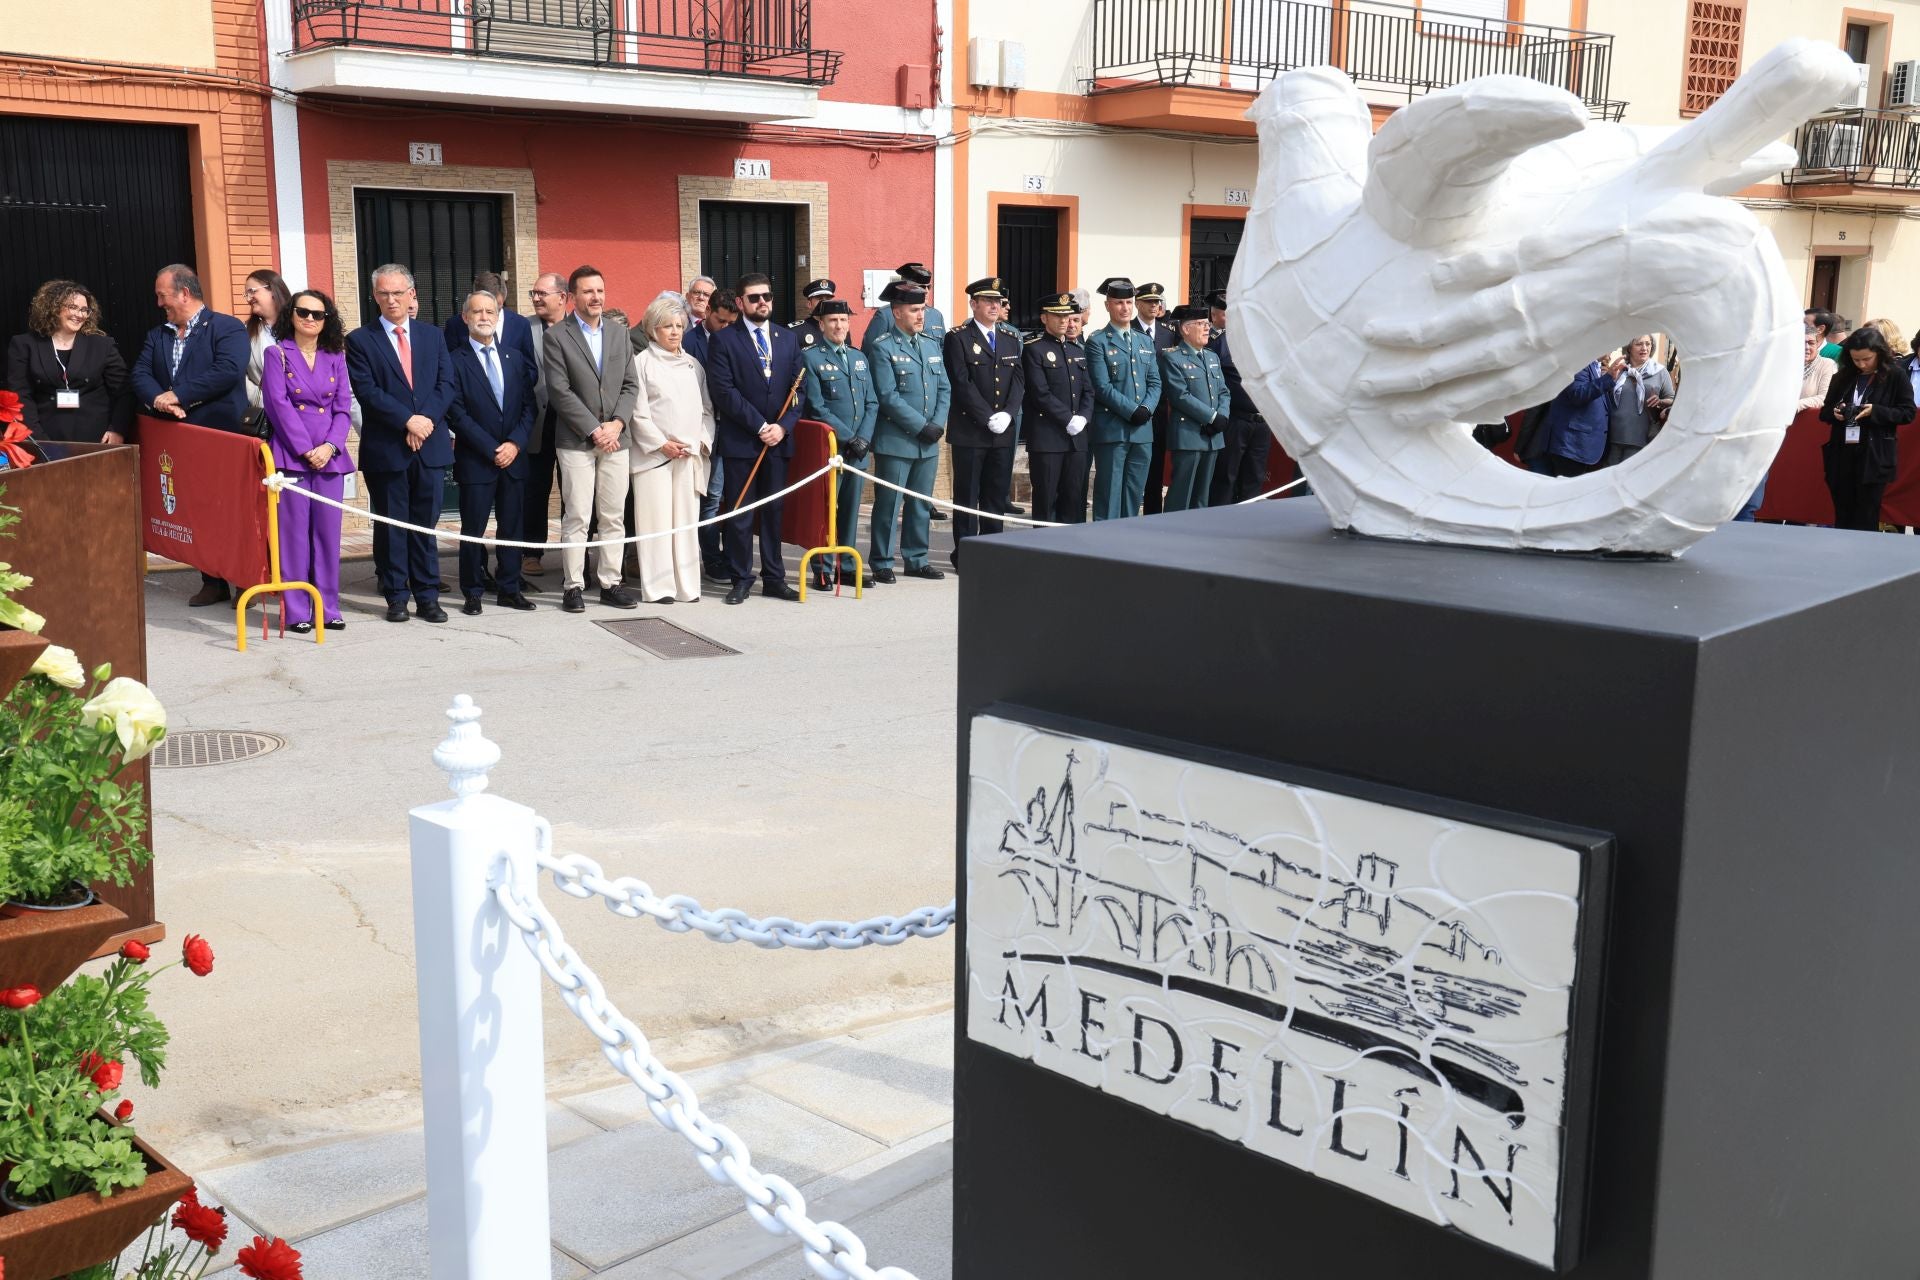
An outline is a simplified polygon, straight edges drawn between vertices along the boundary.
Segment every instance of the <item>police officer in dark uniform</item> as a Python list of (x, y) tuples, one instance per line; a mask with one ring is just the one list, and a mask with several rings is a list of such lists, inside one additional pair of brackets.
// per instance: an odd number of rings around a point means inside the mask
[[(944, 341), (945, 362), (953, 388), (948, 433), (952, 464), (953, 499), (956, 504), (1002, 514), (1009, 491), (1014, 450), (1013, 415), (1020, 405), (1024, 387), (1022, 342), (1008, 334), (998, 320), (1005, 287), (1000, 277), (989, 277), (966, 286), (973, 318), (948, 332)], [(1004, 531), (1003, 522), (954, 511), (952, 562), (957, 569), (962, 541), (976, 533), (993, 534)]]
[(1024, 346), (1024, 422), (1033, 495), (1034, 519), (1078, 524), (1085, 519), (1088, 438), (1086, 430), (1094, 411), (1094, 396), (1084, 348), (1067, 338), (1069, 319), (1080, 314), (1080, 305), (1069, 291), (1045, 295), (1038, 305), (1045, 331)]
[(837, 296), (837, 285), (830, 279), (817, 279), (806, 283), (802, 290), (802, 305), (805, 313), (790, 325), (800, 339), (803, 357), (808, 349), (823, 340), (817, 317), (819, 304)]
[[(1180, 344), (1178, 329), (1163, 318), (1166, 310), (1164, 286), (1156, 281), (1140, 285), (1136, 293), (1137, 312), (1133, 327), (1149, 336), (1158, 354)], [(1162, 512), (1168, 427), (1170, 419), (1170, 406), (1164, 395), (1152, 419), (1153, 426), (1152, 443), (1142, 509), (1144, 514), (1156, 514)]]
[(1219, 358), (1230, 394), (1231, 414), (1210, 486), (1209, 505), (1218, 507), (1248, 500), (1263, 491), (1273, 437), (1266, 421), (1257, 404), (1246, 393), (1233, 358), (1227, 327), (1227, 302), (1225, 290), (1216, 290), (1207, 297), (1214, 336), (1207, 345)]

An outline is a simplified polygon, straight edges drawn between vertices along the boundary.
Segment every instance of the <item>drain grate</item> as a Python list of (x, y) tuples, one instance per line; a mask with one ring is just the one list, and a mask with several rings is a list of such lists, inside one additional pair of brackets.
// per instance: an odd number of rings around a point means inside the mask
[(249, 731), (195, 730), (167, 734), (150, 758), (155, 768), (188, 768), (232, 763), (267, 754), (286, 745), (286, 740), (276, 735)]
[(619, 638), (665, 660), (737, 655), (739, 651), (679, 626), (663, 618), (648, 617), (618, 621), (602, 621), (597, 624)]

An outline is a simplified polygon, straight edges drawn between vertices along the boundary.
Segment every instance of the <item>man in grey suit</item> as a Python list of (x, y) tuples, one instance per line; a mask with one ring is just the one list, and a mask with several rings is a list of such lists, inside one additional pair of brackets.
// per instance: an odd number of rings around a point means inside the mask
[[(625, 537), (623, 517), (630, 481), (626, 428), (637, 404), (638, 386), (627, 326), (605, 315), (606, 288), (599, 270), (581, 265), (568, 279), (574, 307), (569, 317), (544, 334), (542, 355), (548, 403), (554, 418), (554, 449), (562, 489), (563, 611), (584, 613), (587, 529), (591, 512), (599, 540)], [(621, 584), (622, 548), (609, 546), (594, 558), (601, 604), (623, 609), (636, 609), (638, 602)]]

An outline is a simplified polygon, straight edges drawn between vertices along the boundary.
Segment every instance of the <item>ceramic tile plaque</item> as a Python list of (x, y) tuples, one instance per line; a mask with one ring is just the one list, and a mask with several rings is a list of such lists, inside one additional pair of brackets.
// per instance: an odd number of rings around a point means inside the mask
[(1127, 744), (980, 715), (972, 725), (967, 841), (968, 1036), (975, 1041), (1551, 1269), (1571, 1266), (1583, 1158), (1589, 1049), (1604, 837), (1540, 827), (1380, 789), (1319, 778), (1314, 786), (1170, 754), (1179, 746)]

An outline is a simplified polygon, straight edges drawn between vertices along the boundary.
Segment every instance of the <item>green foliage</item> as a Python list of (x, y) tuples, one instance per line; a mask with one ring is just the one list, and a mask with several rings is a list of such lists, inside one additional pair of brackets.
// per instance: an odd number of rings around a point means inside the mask
[(79, 975), (25, 1010), (0, 1012), (0, 1162), (14, 1165), (8, 1179), (15, 1196), (61, 1198), (90, 1191), (109, 1197), (116, 1189), (142, 1186), (147, 1168), (126, 1127), (101, 1118), (98, 1113), (120, 1090), (102, 1090), (90, 1075), (91, 1064), (114, 1062), (131, 1064), (150, 1088), (158, 1083), (169, 1035), (149, 1008), (148, 987), (152, 974), (129, 960), (118, 959), (103, 976)]
[(39, 675), (22, 679), (0, 706), (0, 898), (31, 902), (52, 901), (72, 883), (130, 884), (134, 870), (152, 856), (140, 840), (148, 822), (141, 786), (120, 783), (122, 747), (109, 720), (103, 718), (90, 728), (83, 722), (82, 706), (111, 673), (101, 667), (89, 691), (69, 691)]

